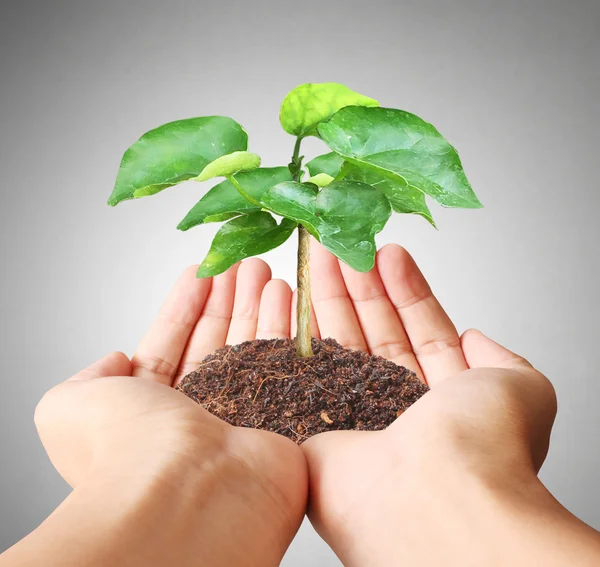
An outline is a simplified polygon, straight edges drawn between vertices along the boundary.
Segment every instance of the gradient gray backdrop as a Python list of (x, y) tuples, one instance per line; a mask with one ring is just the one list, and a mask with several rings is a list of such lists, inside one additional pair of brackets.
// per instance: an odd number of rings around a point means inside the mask
[[(278, 128), (278, 105), (287, 91), (302, 82), (339, 81), (378, 99), (385, 105), (405, 108), (434, 123), (459, 148), (470, 180), (487, 208), (474, 212), (432, 208), (440, 229), (438, 233), (419, 218), (395, 217), (379, 237), (379, 244), (398, 241), (412, 252), (460, 330), (475, 326), (528, 358), (550, 377), (558, 392), (560, 411), (543, 480), (562, 503), (593, 526), (600, 529), (599, 454), (600, 412), (599, 256), (600, 6), (599, 0), (397, 1), (134, 0), (130, 1), (23, 0), (1, 4), (0, 17), (0, 244), (2, 257), (0, 287), (0, 551), (33, 529), (69, 491), (50, 465), (32, 426), (33, 407), (46, 390), (112, 349), (132, 352), (181, 269), (202, 259), (216, 227), (199, 228), (183, 235), (174, 227), (199, 197), (198, 185), (187, 185), (114, 209), (105, 206), (123, 150), (146, 130), (173, 119), (218, 113), (235, 117), (250, 132), (251, 150), (263, 155), (265, 164), (287, 163), (293, 140)], [(285, 566), (340, 564), (306, 525), (283, 562)], [(275, 275), (293, 281), (293, 254), (288, 246), (267, 255)], [(320, 151), (316, 140), (307, 150)]]

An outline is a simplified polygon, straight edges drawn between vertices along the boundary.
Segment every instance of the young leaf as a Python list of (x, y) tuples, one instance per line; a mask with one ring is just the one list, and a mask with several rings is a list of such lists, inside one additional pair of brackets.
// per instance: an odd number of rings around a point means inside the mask
[(318, 125), (318, 134), (332, 150), (354, 164), (394, 180), (402, 185), (415, 187), (433, 198), (441, 204), (448, 207), (481, 208), (481, 204), (475, 195), (467, 179), (456, 151), (434, 127), (413, 114), (396, 109), (349, 107), (339, 111), (328, 121)]
[(297, 224), (291, 220), (283, 219), (279, 225), (273, 217), (267, 212), (256, 212), (235, 218), (222, 226), (217, 233), (206, 257), (200, 266), (197, 273), (198, 277), (208, 277), (220, 274), (239, 261), (249, 257), (261, 254), (277, 247), (287, 240), (296, 228)]
[[(241, 195), (229, 180), (225, 180), (209, 190), (190, 211), (178, 226), (179, 230), (185, 231), (193, 227), (204, 223), (225, 221), (241, 214), (260, 211), (262, 209), (253, 205)], [(258, 201), (266, 190), (279, 183), (291, 179), (291, 175), (288, 167), (278, 167), (274, 168), (261, 168), (245, 173), (236, 174), (235, 178), (248, 194)]]
[(203, 182), (216, 177), (226, 177), (241, 172), (247, 172), (257, 169), (261, 163), (261, 159), (258, 155), (245, 151), (238, 151), (220, 157), (208, 164), (198, 176), (192, 179), (195, 181)]
[(313, 176), (306, 180), (307, 183), (311, 183), (315, 185), (320, 188), (324, 188), (334, 181), (334, 177), (331, 176), (325, 173), (320, 173), (314, 176)]
[(316, 135), (316, 125), (330, 117), (340, 109), (351, 105), (371, 107), (380, 105), (377, 101), (353, 91), (346, 86), (336, 83), (325, 83), (315, 84), (309, 83), (297, 87), (290, 92), (283, 101), (280, 112), (280, 122), (285, 131), (297, 137)]
[(334, 152), (319, 156), (308, 163), (306, 167), (313, 176), (322, 175), (329, 175), (335, 178), (340, 175), (345, 179), (363, 182), (374, 187), (384, 193), (390, 202), (393, 211), (406, 214), (418, 214), (427, 220), (432, 226), (436, 226), (430, 211), (426, 203), (424, 193), (415, 188), (379, 174), (374, 171), (357, 166), (348, 162), (344, 162), (343, 158)]
[(373, 268), (376, 249), (374, 236), (382, 230), (390, 216), (391, 210), (389, 202), (383, 194), (366, 184), (353, 181), (344, 180), (332, 183), (319, 192), (315, 186), (305, 183), (285, 182), (271, 188), (263, 195), (262, 203), (276, 213), (300, 223), (328, 249), (337, 257), (357, 271), (366, 272)]
[(165, 189), (197, 176), (207, 165), (221, 156), (237, 151), (247, 150), (248, 137), (243, 128), (236, 122), (230, 118), (218, 116), (210, 116), (170, 122), (146, 133), (127, 150), (123, 156), (112, 195), (107, 203), (113, 207), (122, 201), (155, 194)]

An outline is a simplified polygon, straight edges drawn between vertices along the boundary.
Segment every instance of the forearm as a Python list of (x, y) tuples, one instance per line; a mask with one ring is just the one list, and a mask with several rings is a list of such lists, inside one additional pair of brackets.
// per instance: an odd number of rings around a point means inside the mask
[[(490, 481), (486, 479), (466, 477), (452, 481), (435, 494), (437, 502), (429, 499), (422, 516), (424, 539), (423, 544), (430, 558), (430, 565), (462, 566), (469, 565), (528, 567), (532, 565), (544, 565), (548, 567), (562, 567), (566, 565), (597, 565), (600, 561), (600, 535), (572, 515), (552, 497), (533, 472), (518, 474), (513, 470), (505, 471), (505, 477)], [(435, 511), (439, 514), (436, 522)]]
[[(459, 567), (484, 565), (490, 567), (543, 565), (549, 567), (569, 565), (594, 566), (600, 564), (600, 534), (573, 516), (553, 498), (533, 474), (516, 479), (507, 474), (506, 481), (490, 482), (473, 477), (460, 476), (439, 468), (436, 479), (430, 479), (426, 493), (422, 489), (422, 480), (414, 487), (408, 486), (398, 479), (395, 491), (379, 503), (377, 516), (363, 516), (348, 530), (324, 530), (325, 537), (347, 567), (390, 567), (396, 565), (409, 565)], [(353, 510), (354, 517), (360, 516)]]
[(39, 528), (0, 557), (0, 566), (5, 567), (44, 565), (48, 567), (97, 567), (111, 565), (155, 567), (169, 565), (183, 567), (195, 565), (218, 566), (277, 566), (296, 528), (282, 517), (273, 517), (273, 508), (265, 506), (269, 499), (260, 483), (250, 477), (237, 460), (225, 452), (213, 458), (200, 469), (181, 462), (155, 463), (132, 462), (97, 473), (89, 481), (78, 487)]

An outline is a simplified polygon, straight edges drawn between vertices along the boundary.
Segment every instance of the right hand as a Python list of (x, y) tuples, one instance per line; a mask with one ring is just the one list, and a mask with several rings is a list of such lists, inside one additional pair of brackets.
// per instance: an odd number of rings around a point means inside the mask
[[(378, 565), (458, 565), (477, 552), (477, 541), (484, 542), (486, 530), (494, 530), (493, 521), (486, 517), (486, 507), (492, 507), (490, 489), (502, 493), (500, 501), (522, 502), (544, 490), (535, 477), (546, 455), (556, 408), (555, 393), (549, 381), (525, 361), (476, 331), (469, 331), (460, 337), (409, 254), (398, 246), (389, 245), (377, 253), (377, 267), (367, 275), (354, 272), (315, 243), (312, 250), (312, 276), (321, 282), (312, 292), (317, 321), (323, 336), (332, 336), (346, 346), (382, 355), (413, 370), (432, 389), (383, 432), (342, 431), (319, 434), (301, 445), (309, 463), (310, 487), (310, 520), (347, 567)], [(501, 557), (503, 550), (491, 548), (487, 551)], [(480, 564), (490, 565), (483, 549)]]

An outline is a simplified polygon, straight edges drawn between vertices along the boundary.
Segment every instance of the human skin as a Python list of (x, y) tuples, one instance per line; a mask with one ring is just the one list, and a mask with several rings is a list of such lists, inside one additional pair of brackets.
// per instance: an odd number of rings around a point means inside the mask
[(564, 509), (536, 478), (547, 452), (556, 409), (555, 393), (549, 381), (526, 361), (476, 331), (468, 331), (460, 337), (410, 255), (399, 246), (387, 246), (378, 252), (375, 269), (366, 275), (351, 271), (315, 243), (312, 249), (312, 271), (319, 274), (319, 285), (313, 289), (313, 304), (321, 334), (336, 337), (343, 345), (381, 355), (416, 372), (432, 389), (391, 426), (380, 432), (330, 432), (315, 436), (302, 445), (309, 466), (310, 490), (309, 518), (319, 533), (347, 567), (390, 567), (395, 565), (458, 566), (600, 565), (600, 535)]
[(195, 266), (185, 271), (131, 361), (123, 354), (113, 353), (47, 394), (36, 411), (36, 423), (52, 462), (75, 490), (38, 529), (0, 557), (0, 567), (30, 566), (162, 565), (278, 565), (304, 514), (310, 472), (309, 518), (347, 567), (409, 565), (597, 565), (600, 557), (598, 534), (568, 513), (541, 485), (536, 474), (544, 459), (556, 407), (552, 385), (525, 361), (473, 330), (460, 337), (432, 294), (412, 259), (401, 247), (387, 246), (378, 253), (376, 270), (357, 275), (313, 242), (312, 261), (315, 336), (332, 336), (347, 347), (364, 349), (411, 368), (433, 389), (384, 432), (341, 432), (320, 434), (299, 447), (283, 437), (255, 430), (232, 428), (171, 388), (183, 375), (196, 368), (207, 354), (224, 345), (252, 339), (294, 336), (293, 295), (287, 283), (273, 279), (265, 263), (254, 258), (212, 280), (195, 280)]
[[(209, 353), (224, 344), (289, 332), (291, 289), (281, 281), (272, 281), (269, 267), (261, 260), (251, 260), (212, 280), (195, 280), (196, 267), (189, 268), (181, 277), (131, 361), (122, 353), (113, 353), (47, 393), (36, 410), (36, 424), (51, 462), (75, 490), (37, 530), (0, 556), (0, 566), (145, 566), (278, 566), (304, 516), (308, 480), (305, 460), (298, 446), (286, 438), (268, 432), (232, 427), (213, 416), (171, 387)], [(261, 294), (266, 301), (259, 314)]]

